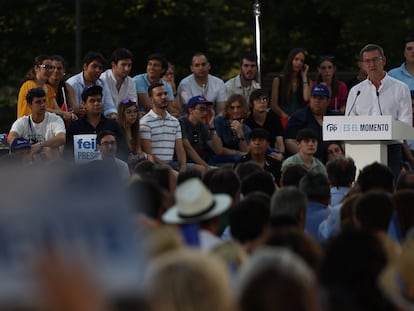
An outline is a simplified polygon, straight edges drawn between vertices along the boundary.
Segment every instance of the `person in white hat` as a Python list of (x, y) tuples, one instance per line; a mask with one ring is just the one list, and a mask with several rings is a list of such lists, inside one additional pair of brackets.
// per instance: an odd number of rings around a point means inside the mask
[(198, 178), (193, 178), (184, 182), (178, 186), (175, 192), (175, 197), (176, 203), (163, 214), (162, 219), (165, 223), (181, 225), (190, 224), (198, 224), (200, 228), (199, 233), (199, 247), (203, 250), (208, 250), (222, 242), (217, 235), (219, 227), (219, 216), (227, 210), (231, 204), (231, 197), (227, 194), (212, 194)]

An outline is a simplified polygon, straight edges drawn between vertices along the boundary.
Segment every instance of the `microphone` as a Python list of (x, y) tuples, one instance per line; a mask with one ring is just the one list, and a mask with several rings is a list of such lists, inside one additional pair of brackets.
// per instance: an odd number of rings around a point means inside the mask
[(377, 101), (380, 113), (380, 115), (383, 115), (382, 110), (380, 105), (379, 92), (378, 90), (376, 93), (377, 97)]
[(353, 109), (356, 103), (358, 97), (361, 93), (361, 92), (359, 89), (358, 91), (351, 107), (351, 108), (348, 113), (347, 116), (349, 116)]

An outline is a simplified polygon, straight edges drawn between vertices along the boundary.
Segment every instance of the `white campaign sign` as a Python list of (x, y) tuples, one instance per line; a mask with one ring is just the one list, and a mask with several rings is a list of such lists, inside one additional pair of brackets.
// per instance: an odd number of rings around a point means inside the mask
[(96, 138), (96, 134), (83, 134), (79, 135), (73, 135), (74, 156), (75, 162), (78, 163), (87, 162), (95, 160), (99, 157), (100, 153), (97, 147)]
[(330, 140), (392, 140), (392, 116), (325, 116), (323, 122), (323, 140), (329, 141)]

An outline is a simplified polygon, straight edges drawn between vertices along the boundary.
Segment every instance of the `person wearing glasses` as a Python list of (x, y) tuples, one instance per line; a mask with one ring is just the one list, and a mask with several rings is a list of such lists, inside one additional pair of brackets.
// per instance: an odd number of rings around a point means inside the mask
[(77, 120), (71, 122), (67, 130), (66, 137), (66, 143), (65, 154), (68, 159), (74, 159), (74, 136), (84, 134), (96, 134), (104, 130), (110, 130), (115, 134), (117, 141), (117, 154), (120, 159), (127, 162), (129, 151), (128, 146), (126, 142), (121, 128), (116, 120), (107, 118), (103, 114), (103, 90), (101, 86), (97, 85), (86, 86), (81, 95), (82, 99), (82, 105), (85, 111), (85, 115)]
[(264, 89), (256, 89), (251, 94), (249, 100), (250, 114), (245, 121), (245, 124), (251, 128), (249, 129), (261, 128), (265, 129), (269, 134), (269, 148), (268, 153), (277, 160), (282, 161), (284, 157), (285, 149), (282, 125), (280, 119), (275, 115), (273, 111), (267, 111), (269, 101), (269, 97)]
[(214, 120), (214, 127), (217, 134), (220, 138), (225, 148), (229, 149), (231, 153), (224, 156), (218, 155), (214, 161), (221, 162), (236, 162), (240, 157), (248, 152), (249, 137), (251, 130), (244, 122), (249, 113), (248, 104), (242, 95), (238, 94), (235, 94), (230, 96), (225, 103), (222, 115), (217, 115)]
[(210, 169), (214, 162), (212, 159), (212, 154), (221, 155), (229, 154), (230, 155), (234, 153), (234, 151), (223, 147), (221, 140), (217, 135), (214, 126), (214, 114), (210, 115), (207, 126), (204, 122), (206, 116), (209, 108), (213, 104), (201, 96), (195, 96), (190, 99), (187, 106), (188, 110), (188, 115), (179, 119), (182, 131), (184, 148), (190, 161), (203, 167), (199, 170), (204, 171)]
[[(390, 115), (395, 119), (406, 123), (412, 126), (412, 105), (410, 91), (407, 84), (390, 76), (384, 70), (386, 63), (386, 59), (383, 48), (376, 44), (368, 44), (361, 49), (359, 54), (362, 65), (368, 76), (365, 80), (356, 85), (350, 90), (347, 101), (345, 115), (357, 116), (372, 115)], [(396, 179), (399, 175), (401, 170), (402, 153), (401, 142), (394, 141), (387, 146), (388, 161), (388, 165), (393, 172)]]
[(114, 104), (117, 105), (123, 100), (127, 98), (137, 102), (137, 95), (135, 87), (135, 83), (129, 75), (132, 68), (134, 57), (131, 51), (125, 48), (119, 48), (114, 50), (111, 57), (111, 68), (106, 70), (101, 74), (100, 78), (105, 84), (109, 90)]
[(18, 118), (12, 125), (7, 139), (10, 146), (12, 145), (15, 139), (19, 137), (25, 137), (31, 144), (32, 153), (37, 153), (42, 152), (44, 147), (48, 147), (63, 149), (66, 139), (66, 130), (62, 118), (53, 113), (46, 111), (46, 94), (43, 87), (31, 88), (27, 93), (26, 98), (28, 106), (31, 111), (31, 114)]
[(33, 62), (33, 66), (26, 75), (25, 81), (20, 88), (18, 97), (17, 110), (17, 118), (30, 115), (32, 111), (31, 110), (26, 99), (29, 90), (39, 87), (43, 88), (46, 98), (46, 111), (53, 112), (61, 116), (66, 120), (70, 120), (76, 118), (72, 113), (63, 111), (59, 107), (56, 101), (56, 93), (52, 86), (46, 83), (51, 75), (53, 66), (52, 65), (52, 61), (50, 56), (41, 54), (43, 55), (36, 56)]
[(254, 90), (261, 88), (259, 83), (255, 79), (257, 78), (258, 70), (257, 59), (257, 55), (253, 52), (244, 52), (240, 58), (240, 72), (237, 76), (232, 78), (225, 82), (226, 89), (228, 97), (234, 94), (238, 94), (243, 95), (247, 102), (249, 101), (249, 97)]
[(117, 151), (117, 144), (116, 135), (111, 131), (107, 130), (103, 130), (97, 134), (96, 141), (98, 149), (100, 153), (98, 160), (104, 161), (105, 165), (113, 165), (115, 169), (119, 174), (122, 180), (126, 180), (130, 177), (130, 173), (129, 168), (127, 163), (123, 161), (116, 157)]

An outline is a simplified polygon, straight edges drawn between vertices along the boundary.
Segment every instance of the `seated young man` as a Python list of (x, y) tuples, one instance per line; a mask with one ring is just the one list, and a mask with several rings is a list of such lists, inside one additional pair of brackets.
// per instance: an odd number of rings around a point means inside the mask
[(265, 171), (269, 172), (273, 177), (275, 182), (279, 185), (281, 174), (281, 168), (282, 162), (276, 159), (269, 155), (267, 151), (269, 147), (270, 140), (268, 131), (262, 128), (254, 128), (250, 134), (249, 151), (246, 155), (242, 156), (235, 166), (241, 163), (249, 161), (253, 161), (259, 164), (263, 169)]

